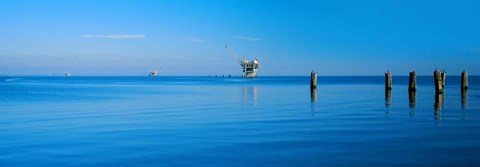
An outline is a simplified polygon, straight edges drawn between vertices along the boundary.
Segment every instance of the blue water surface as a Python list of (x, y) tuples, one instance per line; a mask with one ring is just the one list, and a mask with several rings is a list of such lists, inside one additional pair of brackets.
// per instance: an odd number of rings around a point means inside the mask
[(418, 76), (418, 91), (414, 98), (410, 98), (407, 89), (408, 77), (398, 76), (393, 78), (393, 88), (390, 99), (385, 96), (384, 77), (369, 76), (361, 77), (318, 77), (318, 89), (312, 92), (309, 88), (309, 77), (260, 77), (253, 80), (236, 77), (36, 77), (0, 77), (0, 166), (480, 166), (480, 76), (470, 76), (469, 89), (462, 97), (459, 76), (447, 76), (445, 93), (437, 96), (434, 91), (433, 76)]

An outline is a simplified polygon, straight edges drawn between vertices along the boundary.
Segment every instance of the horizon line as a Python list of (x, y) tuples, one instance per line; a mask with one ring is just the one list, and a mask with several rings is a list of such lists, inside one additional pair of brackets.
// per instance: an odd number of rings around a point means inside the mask
[[(218, 75), (160, 75), (156, 76), (140, 75), (73, 75), (69, 76), (59, 75), (0, 75), (0, 77), (197, 77), (226, 78), (230, 78), (227, 76), (231, 75), (225, 75), (224, 74), (220, 75), (216, 74)], [(383, 75), (317, 75), (317, 77), (386, 77)], [(256, 78), (266, 77), (310, 77), (310, 75), (261, 75)], [(433, 75), (417, 75), (417, 77), (433, 77)], [(396, 76), (391, 76), (394, 77), (409, 77), (409, 75), (394, 75)], [(451, 77), (453, 76), (457, 77), (461, 77), (461, 75), (447, 75), (447, 77)], [(242, 75), (232, 75), (230, 76), (233, 77), (242, 77)], [(480, 76), (480, 75), (469, 75), (469, 77), (472, 76), (476, 77)]]

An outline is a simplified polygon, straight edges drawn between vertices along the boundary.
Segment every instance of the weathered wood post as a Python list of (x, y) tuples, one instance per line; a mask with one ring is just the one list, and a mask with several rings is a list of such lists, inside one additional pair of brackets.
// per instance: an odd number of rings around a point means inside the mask
[(442, 70), (442, 72), (437, 68), (434, 72), (435, 91), (435, 95), (434, 112), (434, 119), (436, 120), (440, 120), (441, 118), (441, 111), (443, 106), (444, 98), (444, 90), (445, 86), (446, 74), (445, 70)]
[(416, 93), (417, 89), (416, 78), (416, 72), (417, 71), (413, 70), (409, 73), (409, 84), (408, 88), (409, 98), (409, 105), (410, 109), (414, 109), (416, 106)]
[(444, 90), (445, 89), (446, 75), (446, 71), (444, 70), (443, 69), (441, 73), (441, 77), (442, 89)]
[(440, 72), (438, 68), (434, 71), (434, 78), (435, 90), (436, 94), (443, 93), (444, 89), (444, 84), (445, 84), (444, 80), (446, 76), (446, 75), (445, 71), (441, 72)]
[(408, 89), (409, 93), (412, 92), (416, 92), (417, 88), (416, 79), (416, 71), (414, 70), (410, 72), (409, 75), (409, 85)]
[(463, 90), (467, 90), (468, 88), (468, 74), (464, 69), (461, 74), (461, 88), (462, 92)]
[(465, 110), (469, 107), (467, 107), (468, 105), (468, 74), (464, 69), (461, 74), (461, 99), (462, 109)]
[[(391, 72), (388, 70), (385, 74), (385, 104), (388, 109), (391, 105), (391, 97), (392, 83), (392, 79)], [(389, 111), (386, 111), (386, 113), (389, 113)]]
[(317, 73), (313, 70), (312, 69), (310, 80), (311, 78), (310, 83), (310, 88), (312, 89), (316, 89), (317, 87)]
[(316, 92), (317, 84), (317, 73), (313, 70), (312, 69), (310, 80), (310, 88), (311, 102), (316, 102), (317, 100), (317, 90)]
[(392, 88), (392, 77), (390, 71), (388, 70), (385, 74), (385, 89), (386, 91), (390, 91)]
[(440, 73), (438, 69), (438, 68), (434, 70), (433, 75), (434, 79), (435, 91), (437, 95), (440, 89), (439, 85), (440, 86), (439, 82), (440, 78), (439, 80)]

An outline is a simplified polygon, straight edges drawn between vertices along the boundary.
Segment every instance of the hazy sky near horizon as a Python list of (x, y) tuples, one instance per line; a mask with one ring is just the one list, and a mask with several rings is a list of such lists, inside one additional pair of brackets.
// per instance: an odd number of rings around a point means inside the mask
[(241, 68), (224, 48), (226, 43), (243, 58), (259, 58), (261, 65), (259, 75), (308, 75), (313, 68), (321, 75), (382, 75), (389, 68), (394, 75), (406, 75), (414, 67), (419, 75), (431, 75), (435, 67), (446, 69), (450, 75), (459, 75), (462, 69), (467, 69), (471, 75), (480, 75), (480, 1), (472, 0), (368, 0), (364, 1), (348, 0), (325, 1), (319, 0), (162, 0), (0, 0), (0, 75), (61, 75), (67, 71), (75, 75), (147, 75), (151, 69), (161, 69), (159, 75), (241, 75)]

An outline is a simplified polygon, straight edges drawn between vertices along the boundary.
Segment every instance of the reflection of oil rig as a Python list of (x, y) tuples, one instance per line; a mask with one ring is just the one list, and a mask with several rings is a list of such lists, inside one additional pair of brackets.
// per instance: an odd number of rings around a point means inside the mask
[(246, 59), (240, 60), (235, 52), (232, 50), (226, 45), (225, 44), (225, 49), (227, 49), (233, 56), (242, 67), (243, 69), (244, 74), (243, 77), (246, 78), (256, 78), (257, 76), (257, 71), (260, 67), (259, 64), (258, 59), (256, 59), (252, 61), (250, 61)]
[(243, 89), (244, 104), (250, 104), (257, 105), (258, 101), (258, 96), (259, 92), (258, 87), (254, 86), (244, 86)]

